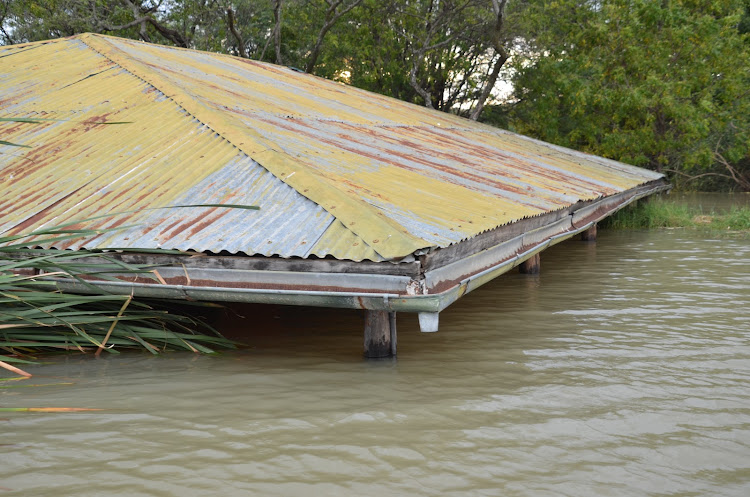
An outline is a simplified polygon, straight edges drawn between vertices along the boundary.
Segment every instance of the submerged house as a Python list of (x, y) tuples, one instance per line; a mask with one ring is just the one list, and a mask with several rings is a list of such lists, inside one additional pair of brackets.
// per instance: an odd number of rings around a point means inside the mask
[[(365, 309), (365, 351), (368, 356), (395, 354), (395, 312), (419, 312), (422, 331), (437, 331), (437, 314), (463, 295), (538, 254), (548, 246), (595, 227), (597, 221), (636, 199), (669, 188), (661, 174), (541, 142), (485, 125), (270, 64), (235, 57), (162, 46), (94, 34), (85, 34), (63, 39), (0, 47), (0, 141), (0, 227), (0, 234), (12, 234), (108, 214), (86, 222), (86, 228), (122, 228), (91, 237), (57, 242), (54, 249), (130, 249), (117, 255), (125, 260), (160, 264), (161, 282), (146, 279), (97, 282), (108, 291), (154, 297), (356, 308)], [(237, 209), (232, 205), (255, 205), (259, 210)]]

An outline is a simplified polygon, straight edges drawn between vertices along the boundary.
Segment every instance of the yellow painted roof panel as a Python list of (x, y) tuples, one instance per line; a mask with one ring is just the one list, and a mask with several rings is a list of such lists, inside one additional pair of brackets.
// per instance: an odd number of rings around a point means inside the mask
[[(247, 232), (250, 225), (258, 229), (261, 215), (189, 210), (121, 216), (122, 223), (140, 225), (129, 237), (125, 231), (90, 242), (88, 246), (123, 246), (185, 248), (191, 242), (170, 229), (155, 238), (160, 225), (177, 216), (200, 244), (188, 248), (218, 252), (223, 250), (284, 256), (327, 256), (353, 260), (401, 259), (422, 248), (447, 246), (493, 228), (574, 204), (621, 192), (661, 177), (649, 171), (551, 145), (467, 120), (273, 65), (232, 57), (89, 34), (67, 39), (0, 49), (0, 116), (67, 118), (39, 125), (0, 122), (0, 139), (34, 145), (31, 149), (0, 147), (0, 183), (11, 198), (0, 204), (0, 230), (27, 228), (104, 211), (141, 210), (147, 206), (180, 205), (202, 184), (236, 191), (222, 196), (204, 188), (202, 197), (217, 203), (237, 203), (236, 187), (252, 188), (263, 174), (275, 193), (257, 191), (241, 200), (258, 202), (265, 217), (275, 213), (270, 233)], [(229, 237), (215, 229), (229, 216), (239, 229)], [(301, 221), (307, 229), (303, 245), (297, 238)], [(130, 122), (119, 125), (90, 124), (102, 120)]]

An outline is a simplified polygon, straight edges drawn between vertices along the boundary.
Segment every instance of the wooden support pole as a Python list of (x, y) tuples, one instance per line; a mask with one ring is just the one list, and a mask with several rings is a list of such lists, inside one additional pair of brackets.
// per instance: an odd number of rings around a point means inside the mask
[(390, 333), (391, 343), (391, 356), (397, 356), (397, 339), (396, 316), (396, 312), (389, 312)]
[(365, 310), (364, 349), (364, 355), (368, 358), (379, 358), (392, 356), (396, 356), (396, 313), (394, 312), (371, 310)]
[(596, 241), (597, 235), (597, 225), (593, 224), (590, 228), (586, 230), (581, 233), (581, 240), (583, 241), (592, 242)]
[(540, 271), (540, 255), (541, 254), (537, 253), (525, 261), (520, 264), (519, 269), (520, 273), (525, 274), (538, 274)]

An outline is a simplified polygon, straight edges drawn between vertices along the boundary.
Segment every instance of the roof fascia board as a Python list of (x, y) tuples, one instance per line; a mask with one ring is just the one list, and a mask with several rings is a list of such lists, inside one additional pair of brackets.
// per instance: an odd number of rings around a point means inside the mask
[[(444, 248), (436, 248), (419, 257), (425, 271), (429, 271), (455, 262), (528, 232), (533, 231), (575, 214), (571, 222), (574, 226), (580, 224), (584, 218), (589, 216), (606, 205), (617, 203), (626, 197), (649, 195), (672, 187), (662, 178), (626, 191), (596, 200), (580, 202), (569, 207), (511, 223), (480, 234), (472, 238)], [(608, 211), (607, 215), (614, 213)]]
[[(376, 262), (366, 261), (356, 262), (333, 259), (309, 259), (254, 256), (224, 255), (207, 255), (203, 253), (185, 253), (185, 255), (161, 254), (156, 251), (152, 253), (139, 253), (137, 249), (120, 252), (106, 252), (107, 256), (132, 265), (157, 265), (161, 268), (172, 266), (180, 268), (199, 269), (219, 269), (235, 271), (280, 271), (302, 273), (310, 272), (323, 273), (353, 273), (419, 277), (421, 265), (418, 261), (396, 263), (390, 262)], [(83, 258), (79, 261), (84, 264), (89, 262), (89, 258)], [(98, 259), (91, 257), (90, 262), (94, 265)]]
[(502, 273), (497, 270), (512, 262), (511, 268), (547, 248), (586, 230), (597, 222), (639, 199), (649, 195), (670, 189), (670, 185), (663, 181), (656, 181), (649, 185), (639, 187), (596, 201), (557, 220), (529, 231), (524, 232), (492, 247), (479, 251), (448, 264), (431, 268), (425, 270), (425, 288), (428, 294), (442, 293), (455, 286), (468, 285), (467, 292), (478, 287)]

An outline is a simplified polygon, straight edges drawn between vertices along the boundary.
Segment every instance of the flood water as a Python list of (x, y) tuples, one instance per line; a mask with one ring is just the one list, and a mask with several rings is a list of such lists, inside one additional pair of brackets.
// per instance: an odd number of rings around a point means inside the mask
[(746, 192), (740, 193), (715, 193), (693, 192), (678, 192), (671, 193), (665, 198), (669, 201), (682, 204), (686, 204), (698, 210), (704, 214), (710, 214), (727, 212), (735, 207), (746, 207), (750, 206), (750, 193)]
[(441, 314), (441, 331), (422, 335), (413, 316), (399, 315), (399, 359), (368, 362), (362, 358), (361, 316), (355, 311), (244, 307), (245, 320), (225, 328), (233, 334), (242, 333), (252, 349), (206, 358), (178, 352), (155, 358), (137, 353), (101, 358), (74, 355), (30, 368), (36, 377), (13, 385), (49, 384), (43, 387), (0, 389), (0, 405), (11, 407), (90, 407), (104, 411), (76, 413), (0, 413), (0, 496), (382, 496), (387, 495), (598, 496), (750, 496), (750, 238), (669, 229), (665, 231), (600, 231), (597, 244), (567, 241), (542, 254), (542, 274), (536, 277), (508, 274), (469, 295)]

